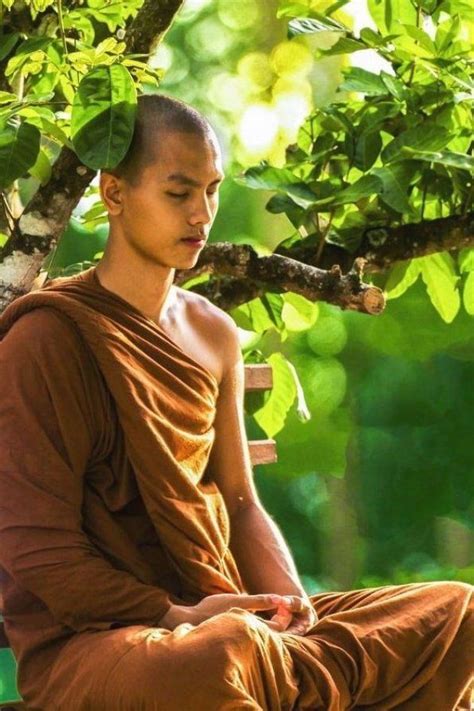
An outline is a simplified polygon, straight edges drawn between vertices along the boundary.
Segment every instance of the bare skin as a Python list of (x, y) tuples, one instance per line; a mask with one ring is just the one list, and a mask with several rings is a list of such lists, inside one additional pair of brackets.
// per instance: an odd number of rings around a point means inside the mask
[[(100, 177), (101, 196), (109, 214), (110, 232), (105, 254), (96, 269), (96, 275), (103, 287), (123, 298), (162, 328), (186, 353), (212, 373), (219, 385), (215, 421), (216, 437), (206, 474), (218, 484), (232, 522), (237, 518), (236, 514), (250, 506), (261, 506), (254, 483), (243, 418), (244, 370), (237, 328), (232, 318), (205, 298), (173, 285), (175, 269), (191, 269), (196, 263), (202, 247), (183, 242), (183, 238), (200, 236), (207, 240), (218, 209), (218, 187), (224, 176), (219, 143), (210, 129), (206, 136), (172, 132), (160, 141), (159, 153), (154, 161), (143, 170), (138, 185), (132, 185), (124, 179), (103, 171)], [(309, 626), (315, 615), (305, 595), (280, 596), (275, 604), (270, 602), (267, 594), (244, 595), (224, 594), (211, 596), (190, 607), (173, 605), (160, 622), (161, 626), (172, 629), (183, 621), (197, 624), (207, 618), (236, 606), (256, 610), (276, 609), (276, 614), (266, 623), (274, 629), (294, 631), (305, 617)]]
[[(214, 374), (219, 383), (223, 375), (223, 355), (214, 339), (221, 326), (232, 319), (204, 298), (173, 285), (175, 270), (193, 268), (203, 247), (190, 246), (183, 238), (202, 235), (207, 241), (218, 207), (218, 185), (224, 177), (218, 141), (211, 132), (207, 138), (190, 134), (170, 133), (162, 144), (156, 161), (144, 169), (140, 183), (136, 186), (107, 172), (102, 172), (100, 179), (101, 195), (109, 213), (110, 233), (106, 251), (96, 270), (96, 275), (103, 286), (126, 300), (159, 325), (180, 347)], [(167, 181), (168, 175), (185, 175), (198, 185), (190, 185), (176, 179)]]

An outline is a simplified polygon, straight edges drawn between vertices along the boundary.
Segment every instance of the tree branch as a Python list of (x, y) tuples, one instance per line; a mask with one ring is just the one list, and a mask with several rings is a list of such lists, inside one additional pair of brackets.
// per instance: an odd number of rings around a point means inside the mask
[[(371, 228), (366, 231), (356, 252), (352, 253), (328, 242), (318, 263), (316, 246), (307, 246), (304, 241), (289, 248), (277, 248), (272, 256), (260, 257), (250, 246), (225, 243), (215, 243), (205, 247), (194, 270), (176, 271), (175, 282), (180, 284), (206, 273), (217, 275), (215, 279), (192, 286), (192, 290), (204, 295), (223, 309), (228, 310), (259, 296), (268, 291), (279, 292), (293, 291), (313, 300), (323, 300), (337, 305), (344, 309), (352, 309), (373, 314), (379, 313), (384, 307), (383, 293), (374, 286), (364, 284), (361, 279), (361, 263), (365, 273), (385, 270), (396, 262), (444, 251), (450, 251), (474, 246), (474, 212), (463, 216), (453, 216), (391, 228)], [(354, 273), (354, 264), (359, 265)]]
[(199, 258), (199, 265), (195, 270), (177, 271), (175, 275), (175, 282), (182, 283), (199, 274), (208, 273), (235, 278), (231, 280), (217, 279), (192, 286), (192, 290), (204, 295), (221, 308), (228, 310), (269, 291), (278, 293), (291, 291), (304, 296), (312, 301), (322, 300), (335, 304), (344, 309), (350, 309), (372, 314), (379, 314), (385, 306), (385, 299), (381, 290), (377, 287), (365, 284), (361, 280), (363, 265), (363, 260), (357, 260), (349, 273), (343, 276), (340, 269), (337, 265), (326, 271), (277, 254), (260, 257), (250, 245), (237, 245), (224, 242), (207, 246)]
[(151, 53), (162, 40), (170, 27), (175, 17), (182, 7), (184, 0), (145, 0), (135, 19), (127, 30), (125, 41), (126, 43), (126, 53)]
[(338, 264), (343, 272), (349, 271), (355, 258), (363, 258), (365, 262), (364, 272), (369, 273), (385, 270), (394, 263), (443, 251), (451, 251), (468, 247), (474, 247), (474, 211), (462, 216), (458, 215), (394, 227), (376, 227), (367, 229), (357, 250), (352, 253), (327, 242), (321, 258), (317, 263), (315, 246), (306, 246), (303, 241), (289, 248), (277, 248), (274, 252), (326, 270), (334, 264)]

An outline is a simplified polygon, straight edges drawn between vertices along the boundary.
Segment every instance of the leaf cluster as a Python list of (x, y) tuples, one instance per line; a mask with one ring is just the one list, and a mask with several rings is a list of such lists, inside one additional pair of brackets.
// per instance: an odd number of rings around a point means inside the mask
[[(0, 63), (3, 68), (0, 100), (0, 190), (8, 189), (16, 179), (31, 175), (44, 184), (48, 182), (52, 164), (63, 145), (75, 150), (84, 164), (92, 168), (114, 167), (125, 154), (133, 133), (137, 93), (144, 81), (158, 85), (162, 75), (147, 65), (147, 56), (128, 54), (124, 40), (126, 23), (138, 10), (143, 0), (126, 0), (122, 2), (91, 0), (70, 3), (66, 12), (59, 0), (23, 0), (19, 3), (8, 0), (2, 0), (4, 11), (3, 33), (0, 37)], [(30, 12), (32, 22), (27, 31), (17, 29), (19, 13)]]
[[(306, 3), (281, 3), (280, 16), (291, 17), (288, 27), (288, 37), (322, 33), (332, 33), (333, 43), (327, 50), (316, 49), (318, 57), (370, 51), (380, 70), (372, 71), (356, 66), (345, 68), (335, 101), (310, 113), (301, 127), (296, 142), (286, 148), (286, 163), (278, 168), (263, 162), (245, 171), (237, 180), (249, 187), (276, 192), (266, 205), (269, 212), (285, 214), (297, 231), (281, 245), (287, 247), (303, 240), (320, 256), (326, 243), (333, 243), (352, 253), (358, 248), (367, 229), (380, 227), (380, 239), (385, 239), (385, 228), (450, 215), (463, 214), (472, 208), (474, 159), (472, 155), (473, 117), (472, 109), (473, 85), (471, 44), (468, 40), (473, 31), (472, 12), (466, 4), (457, 0), (449, 2), (422, 1), (414, 4), (409, 0), (369, 0), (369, 8), (378, 29), (363, 28), (357, 36), (338, 19), (332, 17), (344, 3), (338, 2), (323, 13), (308, 10)], [(307, 17), (294, 16), (306, 9)]]

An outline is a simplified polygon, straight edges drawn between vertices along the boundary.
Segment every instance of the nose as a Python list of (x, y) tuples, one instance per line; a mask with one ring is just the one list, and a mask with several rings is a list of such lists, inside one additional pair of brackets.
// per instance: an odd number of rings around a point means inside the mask
[(189, 218), (189, 223), (193, 225), (200, 224), (207, 224), (213, 221), (213, 209), (207, 195), (203, 196), (198, 196), (193, 203), (190, 217)]

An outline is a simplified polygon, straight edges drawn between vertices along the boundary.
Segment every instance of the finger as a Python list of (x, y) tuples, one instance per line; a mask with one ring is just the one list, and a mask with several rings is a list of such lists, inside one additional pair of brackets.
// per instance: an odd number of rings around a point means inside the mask
[(293, 619), (284, 631), (295, 634), (305, 634), (309, 628), (307, 622), (304, 620)]
[(313, 629), (319, 620), (311, 616), (304, 615), (299, 617), (295, 616), (291, 623), (285, 631), (297, 634), (304, 634), (308, 633), (312, 629)]
[(282, 597), (283, 603), (286, 606), (294, 612), (299, 613), (313, 610), (312, 606), (308, 603), (305, 599), (298, 596), (292, 596), (286, 595)]
[(293, 615), (291, 613), (283, 614), (278, 614), (278, 613), (272, 617), (270, 621), (275, 622), (285, 628), (291, 623), (293, 619)]
[(286, 620), (285, 622), (279, 621), (277, 622), (272, 619), (270, 620), (264, 620), (270, 628), (276, 632), (286, 632), (288, 625), (291, 621), (292, 620)]
[(282, 596), (273, 594), (263, 594), (261, 595), (243, 595), (239, 596), (239, 606), (249, 609), (256, 610), (265, 610), (275, 608), (282, 605)]
[(272, 629), (279, 632), (284, 631), (286, 631), (285, 626), (280, 623), (272, 621), (273, 620), (264, 620), (265, 623)]

